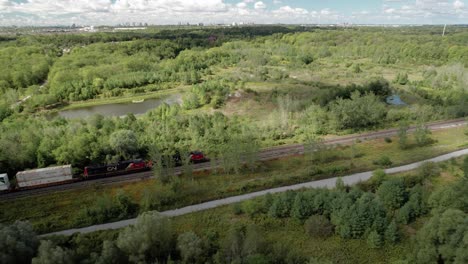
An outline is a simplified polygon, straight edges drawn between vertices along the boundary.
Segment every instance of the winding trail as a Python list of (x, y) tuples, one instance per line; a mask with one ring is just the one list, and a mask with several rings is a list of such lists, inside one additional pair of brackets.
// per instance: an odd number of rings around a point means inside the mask
[[(179, 216), (214, 208), (239, 202), (251, 199), (268, 194), (280, 193), (292, 190), (299, 190), (305, 188), (333, 188), (338, 178), (336, 177), (327, 179), (303, 183), (294, 185), (275, 188), (227, 198), (212, 201), (167, 211), (161, 212), (161, 214), (170, 217)], [(118, 229), (135, 224), (136, 218), (127, 220), (75, 229), (71, 229), (42, 235), (42, 236), (59, 235), (71, 235), (75, 233), (88, 233), (105, 230), (114, 229)], [(416, 169), (426, 162), (439, 162), (446, 161), (450, 159), (468, 155), (468, 148), (430, 159), (402, 166), (386, 169), (385, 172), (389, 174), (404, 172)], [(343, 180), (346, 185), (353, 185), (362, 181), (366, 181), (372, 177), (372, 171), (368, 171), (366, 172), (358, 173), (342, 177)]]

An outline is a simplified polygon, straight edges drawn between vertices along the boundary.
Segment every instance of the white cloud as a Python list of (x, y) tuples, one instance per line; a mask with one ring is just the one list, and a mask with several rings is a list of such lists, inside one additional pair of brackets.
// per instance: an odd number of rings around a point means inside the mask
[(245, 2), (241, 2), (235, 5), (238, 6), (236, 7), (243, 9), (247, 8), (247, 4)]
[(465, 5), (464, 2), (460, 1), (461, 0), (456, 0), (453, 4), (454, 8), (457, 10), (464, 9)]
[[(439, 23), (443, 22), (466, 23), (468, 19), (468, 10), (465, 5), (466, 0), (383, 0), (381, 9), (354, 10), (346, 15), (327, 8), (320, 10), (306, 9), (302, 6), (281, 4), (289, 1), (273, 0), (269, 1), (249, 0), (239, 0), (229, 3), (225, 0), (20, 0), (0, 0), (0, 25), (32, 25), (68, 25), (73, 23), (82, 24), (103, 24), (112, 25), (128, 22), (147, 22), (151, 24), (173, 24), (189, 22), (194, 23), (202, 22), (209, 23), (231, 23), (235, 21), (262, 23), (335, 23), (349, 22), (360, 23)], [(268, 9), (268, 3), (276, 9)]]
[(278, 9), (273, 11), (274, 14), (278, 14), (281, 15), (285, 14), (292, 15), (305, 15), (309, 13), (306, 9), (300, 8), (293, 8), (289, 6), (283, 6)]
[(261, 1), (257, 2), (254, 4), (254, 9), (259, 10), (266, 9), (266, 7), (267, 7), (265, 3)]

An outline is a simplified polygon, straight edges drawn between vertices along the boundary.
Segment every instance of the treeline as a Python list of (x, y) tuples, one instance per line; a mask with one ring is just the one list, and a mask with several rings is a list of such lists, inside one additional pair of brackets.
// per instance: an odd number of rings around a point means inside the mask
[(57, 57), (57, 50), (38, 46), (29, 46), (25, 47), (9, 47), (0, 49), (0, 62), (3, 66), (0, 70), (0, 94), (5, 94), (10, 89), (15, 89), (26, 88), (32, 85), (44, 82), (47, 78), (49, 68)]
[(50, 120), (40, 118), (19, 116), (14, 118), (5, 119), (0, 126), (0, 145), (4, 147), (0, 148), (0, 170), (14, 174), (14, 172), (28, 168), (46, 167), (52, 164), (71, 164), (76, 168), (82, 168), (90, 164), (100, 164), (138, 157), (150, 159), (150, 148), (156, 148), (159, 154), (171, 155), (178, 151), (185, 153), (194, 150), (202, 150), (210, 155), (218, 156), (222, 153), (230, 153), (225, 148), (243, 141), (251, 144), (257, 139), (253, 129), (235, 119), (228, 118), (220, 113), (212, 114), (180, 115), (181, 108), (177, 105), (173, 106), (163, 105), (149, 113), (143, 118), (137, 119), (132, 115), (122, 118), (105, 118), (99, 114), (85, 120), (68, 120), (61, 118)]
[[(345, 186), (341, 180), (337, 181), (335, 190), (313, 189), (266, 196), (234, 205), (230, 214), (243, 215), (243, 221), (232, 221), (226, 230), (204, 225), (192, 231), (174, 225), (173, 221), (156, 213), (145, 213), (139, 216), (135, 224), (118, 232), (100, 233), (67, 237), (50, 237), (39, 240), (28, 223), (18, 222), (9, 226), (0, 226), (0, 244), (4, 246), (1, 257), (3, 263), (30, 262), (37, 263), (242, 263), (331, 263), (336, 260), (350, 259), (337, 251), (331, 256), (306, 252), (301, 246), (296, 247), (267, 234), (276, 221), (295, 221), (311, 240), (324, 241), (333, 236), (339, 236), (346, 240), (357, 239), (366, 241), (369, 250), (384, 249), (404, 241), (411, 244), (412, 250), (406, 250), (398, 256), (400, 263), (466, 263), (468, 245), (464, 238), (468, 227), (467, 218), (468, 157), (460, 164), (450, 161), (464, 170), (460, 178), (434, 191), (430, 183), (432, 179), (440, 174), (440, 166), (428, 162), (414, 174), (401, 178), (386, 175), (381, 171), (376, 171), (372, 179), (355, 187)], [(424, 216), (427, 220), (414, 236), (407, 231), (409, 225)], [(132, 210), (124, 195), (117, 195), (122, 207), (119, 211)], [(362, 254), (366, 254), (367, 250), (362, 250)], [(414, 238), (408, 242), (409, 236)]]

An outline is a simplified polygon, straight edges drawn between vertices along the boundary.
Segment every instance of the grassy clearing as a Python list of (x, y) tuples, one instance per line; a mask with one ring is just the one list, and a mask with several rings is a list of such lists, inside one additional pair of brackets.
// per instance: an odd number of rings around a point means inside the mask
[(155, 193), (158, 199), (157, 210), (165, 210), (185, 206), (219, 198), (231, 196), (264, 189), (349, 174), (353, 172), (372, 170), (378, 168), (373, 162), (383, 156), (387, 156), (393, 162), (393, 166), (405, 164), (425, 159), (466, 147), (468, 142), (468, 138), (464, 133), (464, 127), (434, 132), (432, 137), (438, 141), (431, 146), (421, 147), (414, 147), (404, 151), (399, 150), (396, 137), (389, 144), (382, 139), (359, 143), (353, 147), (345, 146), (325, 152), (323, 161), (310, 161), (301, 156), (290, 157), (272, 161), (259, 163), (258, 168), (254, 171), (247, 170), (237, 175), (227, 175), (220, 172), (204, 172), (196, 173), (192, 176), (182, 176), (163, 186), (158, 180), (144, 180), (133, 183), (91, 188), (84, 190), (70, 191), (9, 201), (0, 202), (0, 219), (2, 223), (10, 223), (16, 220), (30, 220), (38, 231), (45, 232), (75, 227), (75, 221), (79, 215), (80, 209), (95, 204), (96, 198), (106, 194), (113, 196), (121, 189), (134, 198), (135, 202), (140, 202), (143, 193), (147, 190)]

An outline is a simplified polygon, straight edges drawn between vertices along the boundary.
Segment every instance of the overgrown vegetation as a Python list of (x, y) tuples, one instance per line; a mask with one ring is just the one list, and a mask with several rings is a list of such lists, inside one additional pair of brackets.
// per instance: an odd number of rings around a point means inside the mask
[[(389, 176), (377, 171), (371, 180), (354, 187), (348, 187), (338, 180), (334, 190), (314, 189), (266, 196), (231, 206), (171, 219), (165, 218), (156, 213), (143, 214), (138, 219), (136, 225), (122, 230), (67, 237), (51, 237), (42, 239), (39, 247), (35, 234), (25, 232), (17, 241), (31, 246), (28, 258), (35, 256), (32, 263), (62, 263), (79, 263), (83, 262), (102, 263), (151, 263), (155, 261), (182, 263), (314, 263), (318, 262), (345, 263), (359, 263), (370, 261), (417, 263), (463, 263), (467, 261), (466, 251), (468, 246), (462, 239), (467, 230), (467, 175), (464, 169), (468, 163), (468, 157), (439, 164), (428, 163), (416, 171), (399, 176)], [(16, 228), (29, 228), (23, 222), (7, 227), (1, 227), (0, 244), (6, 242), (4, 234), (11, 232)], [(7, 247), (4, 257), (16, 258), (14, 247)], [(445, 177), (451, 174), (451, 180), (442, 184), (436, 182)], [(239, 207), (241, 213), (232, 210)], [(421, 225), (421, 219), (428, 219)]]

